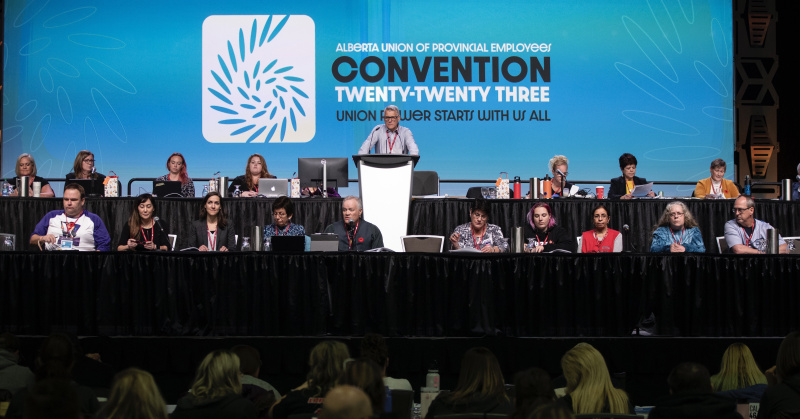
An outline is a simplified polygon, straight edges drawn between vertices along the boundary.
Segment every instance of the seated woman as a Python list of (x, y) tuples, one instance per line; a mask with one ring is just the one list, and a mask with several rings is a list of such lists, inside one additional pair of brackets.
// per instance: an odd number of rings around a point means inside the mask
[(508, 247), (501, 230), (499, 226), (487, 223), (491, 212), (487, 201), (483, 199), (476, 199), (470, 211), (470, 222), (456, 227), (450, 238), (452, 249), (472, 248), (486, 253), (508, 252)]
[(118, 242), (117, 251), (164, 250), (169, 250), (169, 239), (167, 234), (162, 225), (157, 226), (153, 217), (156, 209), (152, 195), (148, 194), (143, 194), (137, 197), (136, 204), (131, 213), (129, 219), (124, 226), (120, 235)]
[[(636, 157), (629, 153), (623, 153), (619, 159), (619, 165), (622, 172), (622, 176), (611, 179), (608, 195), (609, 199), (632, 199), (631, 193), (636, 185), (642, 185), (648, 183), (645, 178), (640, 178), (635, 176), (636, 173), (637, 161)], [(652, 190), (646, 195), (650, 197), (655, 197), (655, 194)]]
[(217, 350), (208, 354), (198, 366), (195, 379), (189, 394), (178, 400), (174, 412), (169, 416), (173, 419), (218, 418), (257, 418), (257, 412), (252, 403), (241, 395), (242, 389), (240, 378), (240, 362), (238, 357), (233, 353), (227, 350)]
[[(40, 182), (41, 187), (40, 192), (40, 197), (54, 197), (55, 193), (47, 180), (37, 175), (37, 168), (33, 156), (27, 153), (22, 153), (17, 159), (15, 169), (16, 176), (8, 180), (8, 183), (16, 187), (18, 178), (22, 176), (28, 176), (30, 182), (28, 186), (29, 190), (28, 196), (33, 197), (33, 182)], [(16, 188), (11, 194), (11, 196), (17, 196), (19, 192)]]
[(167, 160), (166, 166), (168, 173), (157, 178), (156, 181), (181, 181), (181, 190), (180, 195), (183, 197), (187, 197), (191, 198), (195, 197), (195, 190), (193, 181), (187, 174), (185, 159), (182, 154), (175, 152)]
[(474, 413), (483, 414), (489, 413), (510, 415), (514, 410), (513, 404), (505, 391), (505, 385), (503, 375), (498, 360), (490, 350), (484, 347), (476, 347), (467, 351), (462, 359), (458, 382), (454, 390), (449, 392), (445, 391), (441, 392), (431, 403), (425, 418), (430, 419), (442, 415)]
[(710, 199), (737, 198), (740, 194), (737, 186), (731, 181), (723, 178), (726, 172), (726, 162), (722, 159), (716, 159), (711, 162), (709, 178), (698, 181), (694, 193), (694, 197)]
[(562, 371), (566, 381), (566, 395), (559, 400), (571, 409), (576, 415), (598, 413), (633, 414), (635, 410), (625, 391), (613, 387), (607, 367), (603, 357), (592, 345), (582, 342), (565, 353), (561, 360)]
[(306, 382), (290, 392), (271, 408), (270, 415), (273, 419), (287, 419), (290, 415), (308, 413), (313, 413), (321, 407), (324, 398), (330, 389), (334, 387), (344, 368), (344, 363), (350, 356), (346, 345), (340, 341), (329, 340), (318, 343), (312, 350), (309, 359), (309, 370)]
[(96, 172), (92, 173), (95, 166), (95, 158), (93, 153), (87, 150), (83, 150), (78, 152), (74, 161), (72, 171), (66, 175), (66, 180), (81, 179), (96, 179), (101, 185), (106, 176)]
[(750, 403), (758, 403), (767, 387), (767, 379), (758, 366), (748, 346), (743, 343), (732, 343), (723, 354), (719, 373), (711, 377), (711, 383), (714, 391), (718, 394), (736, 400), (746, 400)]
[(233, 196), (237, 188), (241, 193), (241, 197), (254, 197), (258, 196), (258, 187), (259, 179), (264, 178), (277, 178), (268, 172), (267, 166), (263, 156), (257, 153), (250, 156), (247, 163), (245, 174), (237, 177), (233, 179), (228, 189), (229, 196)]
[(294, 212), (294, 205), (291, 199), (285, 196), (280, 196), (273, 202), (272, 207), (273, 223), (268, 225), (264, 229), (264, 238), (275, 236), (305, 236), (305, 231), (302, 225), (291, 223)]
[(107, 401), (95, 418), (110, 419), (133, 417), (143, 417), (155, 419), (168, 419), (166, 404), (151, 374), (145, 371), (135, 368), (129, 368), (116, 374)]
[(237, 250), (234, 228), (228, 224), (227, 215), (218, 192), (211, 192), (203, 198), (202, 205), (199, 212), (199, 219), (192, 222), (188, 235), (188, 246), (197, 248), (200, 251), (222, 251)]
[(603, 204), (600, 204), (593, 209), (593, 219), (594, 229), (583, 233), (582, 236), (581, 247), (577, 250), (580, 253), (622, 252), (623, 247), (622, 236), (618, 231), (608, 228), (610, 217), (607, 210)]
[(531, 243), (525, 245), (525, 252), (532, 253), (552, 252), (554, 250), (562, 250), (570, 252), (576, 252), (575, 241), (566, 229), (556, 224), (556, 219), (552, 216), (552, 212), (550, 206), (542, 201), (533, 206), (527, 215), (527, 223), (525, 227), (525, 236)]
[(695, 220), (684, 203), (680, 201), (673, 201), (668, 204), (653, 232), (653, 237), (650, 252), (670, 252), (674, 253), (687, 252), (705, 252), (702, 234)]

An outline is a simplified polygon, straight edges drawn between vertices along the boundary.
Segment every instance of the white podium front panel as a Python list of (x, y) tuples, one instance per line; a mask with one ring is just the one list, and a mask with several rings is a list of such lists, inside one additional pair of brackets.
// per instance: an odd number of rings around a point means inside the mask
[(361, 161), (358, 165), (359, 171), (359, 188), (364, 210), (364, 219), (376, 225), (381, 231), (383, 238), (384, 246), (398, 252), (402, 251), (401, 237), (407, 235), (407, 230), (411, 193), (411, 184), (413, 165), (411, 161), (401, 165), (389, 167), (382, 167)]

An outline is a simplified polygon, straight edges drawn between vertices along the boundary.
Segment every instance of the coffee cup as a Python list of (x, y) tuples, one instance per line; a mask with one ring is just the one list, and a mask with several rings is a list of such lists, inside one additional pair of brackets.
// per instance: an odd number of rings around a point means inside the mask
[(35, 181), (32, 186), (33, 192), (33, 196), (36, 197), (40, 197), (41, 191), (41, 182), (37, 181)]
[(604, 186), (596, 186), (596, 195), (597, 199), (603, 199), (604, 197)]

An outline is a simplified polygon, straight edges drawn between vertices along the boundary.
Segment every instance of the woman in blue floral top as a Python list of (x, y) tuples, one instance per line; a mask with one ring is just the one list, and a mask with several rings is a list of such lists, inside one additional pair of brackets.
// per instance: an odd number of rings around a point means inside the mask
[(305, 236), (305, 231), (302, 225), (292, 223), (292, 219), (294, 214), (294, 205), (290, 198), (282, 196), (275, 200), (272, 206), (273, 223), (268, 225), (264, 229), (264, 240), (273, 236)]
[(650, 252), (670, 252), (674, 253), (689, 252), (705, 252), (705, 249), (701, 233), (697, 223), (686, 205), (680, 201), (673, 201), (668, 204), (653, 232), (653, 237)]
[(504, 238), (501, 230), (499, 226), (488, 223), (490, 213), (488, 203), (482, 199), (477, 199), (470, 210), (470, 222), (456, 227), (450, 238), (452, 249), (473, 248), (485, 253), (496, 253), (508, 251), (508, 246)]

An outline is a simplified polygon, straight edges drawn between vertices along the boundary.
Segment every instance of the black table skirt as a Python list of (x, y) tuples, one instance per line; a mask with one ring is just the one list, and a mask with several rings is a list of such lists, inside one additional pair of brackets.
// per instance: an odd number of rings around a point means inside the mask
[(228, 254), (162, 253), (151, 254), (54, 252), (50, 253), (0, 252), (0, 329), (19, 334), (46, 334), (59, 330), (84, 335), (178, 335), (289, 336), (360, 335), (373, 331), (389, 336), (628, 336), (642, 314), (655, 313), (660, 334), (682, 336), (781, 336), (800, 326), (800, 308), (795, 301), (800, 293), (800, 256), (687, 255), (683, 256), (634, 254), (602, 255), (494, 255), (310, 253), (303, 254), (233, 253)]

